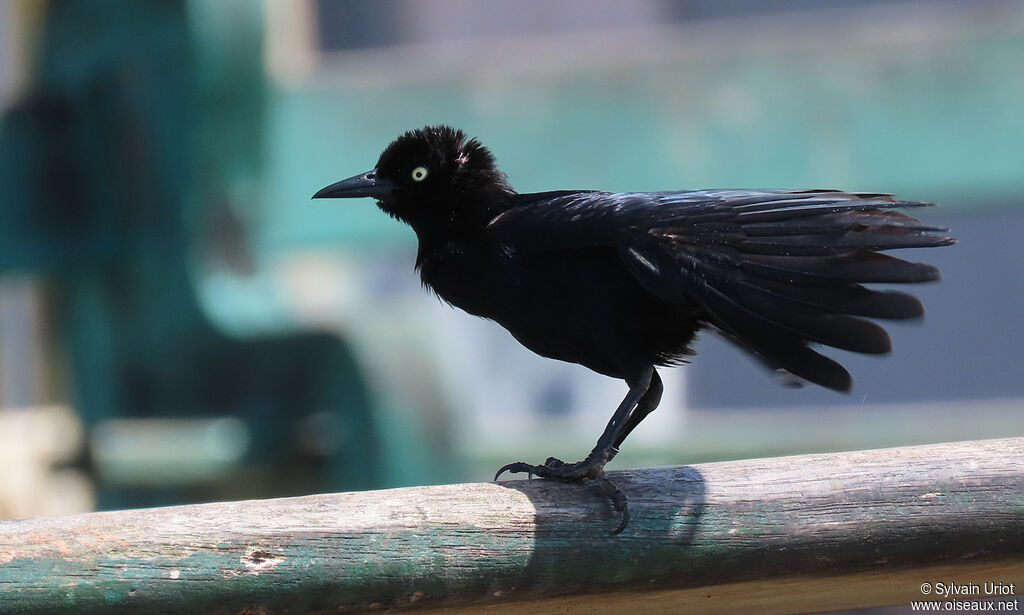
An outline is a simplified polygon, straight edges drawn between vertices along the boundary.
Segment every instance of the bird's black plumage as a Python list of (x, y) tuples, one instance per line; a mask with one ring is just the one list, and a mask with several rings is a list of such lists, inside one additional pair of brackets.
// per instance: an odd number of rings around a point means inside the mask
[(521, 462), (502, 468), (565, 480), (595, 479), (623, 514), (620, 532), (628, 520), (625, 496), (607, 480), (602, 469), (629, 432), (659, 403), (662, 387), (654, 366), (674, 365), (691, 353), (690, 345), (700, 328), (714, 328), (773, 368), (785, 370), (805, 380), (843, 392), (851, 387), (851, 376), (840, 364), (811, 348), (817, 344), (870, 354), (888, 353), (892, 345), (884, 329), (870, 320), (919, 318), (924, 312), (918, 299), (902, 292), (867, 289), (863, 283), (914, 283), (939, 279), (934, 266), (901, 260), (880, 251), (953, 244), (945, 229), (927, 225), (894, 209), (926, 206), (887, 195), (820, 190), (707, 190), (625, 193), (578, 190), (523, 194), (514, 192), (487, 149), (453, 128), (438, 126), (404, 133), (383, 151), (374, 170), (324, 188), (315, 197), (375, 197), (381, 209), (413, 227), (419, 242), (416, 266), (425, 285), (454, 306), (500, 323), (526, 347), (543, 356), (578, 363), (600, 373), (625, 380), (630, 387), (590, 457), (571, 465), (552, 458), (537, 467)]

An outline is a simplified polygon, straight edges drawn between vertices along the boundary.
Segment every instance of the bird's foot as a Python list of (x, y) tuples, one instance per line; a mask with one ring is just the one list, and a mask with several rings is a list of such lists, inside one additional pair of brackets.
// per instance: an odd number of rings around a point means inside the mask
[(550, 456), (542, 465), (535, 465), (520, 461), (508, 464), (499, 469), (495, 476), (496, 481), (504, 472), (515, 473), (527, 473), (529, 478), (533, 479), (534, 476), (567, 482), (577, 482), (587, 478), (595, 479), (604, 474), (603, 467), (606, 462), (595, 462), (589, 457), (585, 460), (573, 463), (567, 463)]
[(611, 500), (615, 510), (621, 514), (620, 524), (611, 534), (616, 535), (622, 532), (629, 522), (628, 497), (605, 476), (604, 467), (618, 452), (616, 448), (610, 447), (604, 451), (595, 450), (586, 459), (573, 463), (567, 463), (551, 456), (541, 465), (534, 465), (523, 462), (516, 462), (508, 464), (499, 469), (495, 476), (496, 481), (504, 472), (517, 473), (527, 473), (530, 479), (534, 476), (566, 482), (579, 482), (585, 479), (590, 479), (596, 482)]

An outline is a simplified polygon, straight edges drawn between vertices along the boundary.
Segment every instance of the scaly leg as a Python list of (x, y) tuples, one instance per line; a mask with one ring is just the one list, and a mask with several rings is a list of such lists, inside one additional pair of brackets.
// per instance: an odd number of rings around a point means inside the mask
[(654, 410), (657, 408), (661, 400), (664, 388), (661, 378), (657, 372), (653, 371), (651, 382), (646, 392), (637, 404), (635, 410), (631, 412), (621, 432), (613, 444), (614, 448), (618, 448), (624, 440), (641, 421)]

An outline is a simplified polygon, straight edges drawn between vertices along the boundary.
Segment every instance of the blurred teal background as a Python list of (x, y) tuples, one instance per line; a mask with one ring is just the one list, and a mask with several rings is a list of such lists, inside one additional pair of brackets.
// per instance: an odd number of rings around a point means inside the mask
[[(79, 495), (63, 504), (0, 479), (0, 515), (444, 482), (488, 479), (496, 467), (512, 459), (575, 458), (589, 449), (625, 387), (579, 368), (534, 357), (498, 327), (448, 308), (421, 289), (413, 271), (414, 234), (366, 202), (310, 201), (317, 188), (373, 167), (380, 150), (400, 132), (427, 124), (450, 123), (488, 145), (517, 189), (835, 188), (888, 193), (942, 204), (921, 217), (951, 227), (959, 245), (907, 256), (939, 264), (945, 280), (917, 289), (929, 313), (925, 325), (892, 325), (895, 355), (882, 359), (836, 353), (855, 375), (853, 394), (783, 388), (738, 351), (705, 334), (693, 364), (667, 373), (666, 399), (617, 457), (618, 467), (1024, 434), (1024, 252), (1019, 239), (1024, 228), (1024, 2), (752, 2), (644, 1), (482, 2), (205, 0), (125, 3), (97, 0), (89, 3), (13, 1), (3, 4), (0, 152), (0, 390), (2, 437), (20, 441), (12, 473), (27, 467), (54, 491)], [(59, 445), (28, 434), (77, 433)]]

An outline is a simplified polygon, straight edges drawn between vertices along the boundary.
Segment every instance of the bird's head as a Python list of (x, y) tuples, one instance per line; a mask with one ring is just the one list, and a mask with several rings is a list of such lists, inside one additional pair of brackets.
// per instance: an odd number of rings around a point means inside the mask
[(497, 169), (493, 155), (475, 139), (467, 139), (463, 132), (447, 126), (433, 126), (407, 132), (396, 139), (383, 151), (374, 169), (328, 186), (317, 192), (312, 198), (348, 198), (371, 197), (377, 199), (379, 207), (390, 215), (410, 224), (419, 234), (443, 226), (450, 230), (478, 228), (486, 224), (500, 209), (507, 196), (514, 194), (503, 173)]

